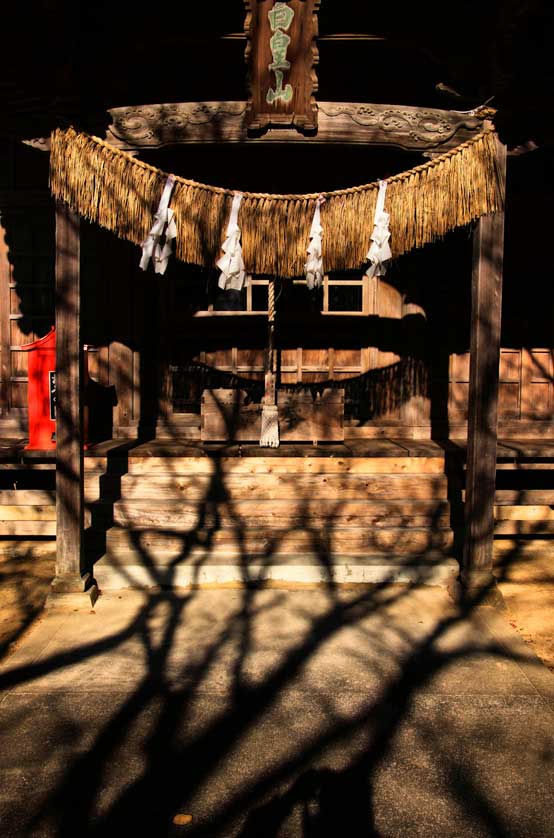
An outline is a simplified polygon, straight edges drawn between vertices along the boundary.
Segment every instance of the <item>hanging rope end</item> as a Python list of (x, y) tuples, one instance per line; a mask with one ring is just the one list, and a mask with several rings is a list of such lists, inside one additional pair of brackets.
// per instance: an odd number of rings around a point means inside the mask
[(261, 431), (259, 443), (260, 447), (269, 448), (278, 448), (280, 444), (278, 410), (277, 405), (264, 405), (262, 410), (261, 423)]

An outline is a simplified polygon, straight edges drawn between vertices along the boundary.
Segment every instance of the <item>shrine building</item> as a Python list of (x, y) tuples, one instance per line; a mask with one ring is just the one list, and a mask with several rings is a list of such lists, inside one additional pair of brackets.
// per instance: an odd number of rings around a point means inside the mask
[(494, 562), (538, 539), (548, 550), (553, 524), (554, 485), (549, 464), (554, 456), (553, 296), (547, 222), (552, 213), (552, 156), (534, 87), (531, 50), (521, 68), (505, 50), (517, 22), (491, 14), (461, 22), (456, 32), (440, 14), (432, 24), (410, 11), (402, 23), (370, 4), (313, 0), (244, 0), (181, 8), (165, 25), (135, 18), (99, 3), (77, 14), (57, 0), (40, 7), (45, 33), (29, 63), (14, 50), (1, 90), (6, 118), (0, 137), (0, 539), (56, 548), (55, 592), (182, 586), (415, 583), (446, 586), (453, 594), (475, 589), (495, 601)]

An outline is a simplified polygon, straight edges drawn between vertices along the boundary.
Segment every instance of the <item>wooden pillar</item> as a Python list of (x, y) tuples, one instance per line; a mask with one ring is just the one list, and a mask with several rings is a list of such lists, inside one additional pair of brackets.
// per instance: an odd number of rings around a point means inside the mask
[[(495, 494), (501, 315), (504, 238), (504, 211), (480, 218), (475, 230), (473, 259), (470, 350), (471, 355), (469, 393), (464, 552), (461, 578), (464, 589), (490, 591), (490, 598), (498, 598), (493, 571), (494, 500)], [(498, 163), (505, 184), (506, 148), (498, 143)]]
[(82, 577), (84, 566), (84, 498), (83, 437), (83, 404), (82, 381), (83, 358), (81, 336), (80, 299), (80, 224), (78, 216), (63, 203), (56, 202), (56, 359), (57, 381), (56, 438), (56, 574), (52, 587), (55, 592), (61, 593), (85, 590)]

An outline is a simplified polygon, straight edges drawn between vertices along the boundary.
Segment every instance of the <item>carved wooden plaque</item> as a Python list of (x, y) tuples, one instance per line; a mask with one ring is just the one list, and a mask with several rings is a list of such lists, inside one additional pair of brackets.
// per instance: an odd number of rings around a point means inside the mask
[(293, 127), (303, 132), (315, 132), (317, 128), (317, 108), (314, 97), (317, 87), (315, 69), (318, 59), (318, 53), (315, 41), (318, 23), (317, 16), (320, 0), (245, 0), (247, 12), (245, 26), (247, 39), (246, 60), (248, 65), (251, 94), (247, 114), (248, 129), (252, 132), (261, 132), (271, 127)]

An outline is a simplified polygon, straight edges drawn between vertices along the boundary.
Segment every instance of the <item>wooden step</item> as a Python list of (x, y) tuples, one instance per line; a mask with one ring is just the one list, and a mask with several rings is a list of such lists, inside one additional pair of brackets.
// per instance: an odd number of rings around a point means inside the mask
[[(444, 457), (339, 457), (238, 457), (218, 458), (206, 456), (202, 457), (141, 457), (121, 459), (119, 468), (115, 459), (109, 465), (122, 473), (149, 475), (210, 475), (223, 474), (227, 475), (310, 474), (355, 474), (359, 475), (382, 474), (444, 474)], [(100, 472), (107, 469), (107, 460), (103, 457), (86, 457), (85, 468), (87, 472)]]
[(529, 505), (535, 506), (546, 505), (550, 506), (554, 505), (554, 490), (550, 489), (497, 489), (495, 495), (495, 505), (506, 505), (510, 506)]
[(55, 491), (46, 490), (24, 489), (17, 489), (13, 490), (0, 490), (0, 506), (26, 506), (30, 505), (45, 506), (55, 504)]
[(56, 511), (55, 504), (52, 503), (48, 505), (0, 505), (0, 522), (15, 521), (51, 521), (56, 519)]
[(358, 500), (348, 501), (331, 501), (324, 499), (300, 501), (278, 500), (256, 500), (234, 501), (230, 504), (218, 502), (207, 507), (202, 503), (177, 500), (159, 500), (123, 499), (115, 503), (113, 509), (113, 523), (132, 529), (141, 528), (165, 528), (177, 531), (190, 530), (198, 526), (227, 528), (240, 526), (245, 528), (262, 527), (294, 528), (299, 527), (322, 528), (333, 526), (385, 527), (409, 525), (414, 527), (449, 526), (450, 522), (449, 504), (445, 501), (411, 500), (385, 501)]
[(545, 535), (554, 535), (554, 520), (515, 520), (500, 520), (496, 522), (494, 531), (495, 535), (521, 535), (530, 536), (534, 535), (538, 537)]
[(520, 521), (527, 520), (531, 521), (554, 520), (554, 508), (547, 505), (507, 505), (495, 507), (495, 517), (497, 521), (508, 520)]
[[(446, 476), (437, 474), (360, 476), (356, 475), (287, 475), (271, 474), (251, 477), (236, 475), (213, 480), (207, 475), (174, 477), (166, 475), (153, 476), (129, 475), (118, 477), (106, 476), (99, 482), (104, 491), (118, 493), (125, 499), (156, 499), (217, 500), (276, 499), (321, 498), (342, 500), (359, 499), (445, 499), (447, 488)], [(88, 501), (99, 498), (98, 482), (86, 482), (85, 495)]]
[(451, 529), (409, 528), (394, 527), (369, 530), (355, 527), (335, 528), (329, 533), (319, 530), (281, 530), (275, 529), (248, 531), (217, 530), (213, 532), (202, 530), (180, 535), (170, 531), (110, 529), (107, 536), (107, 554), (116, 558), (143, 557), (156, 562), (173, 560), (183, 555), (188, 556), (192, 547), (204, 555), (214, 553), (239, 560), (244, 556), (256, 555), (270, 557), (312, 553), (321, 556), (345, 554), (419, 554), (431, 549), (444, 551), (452, 548), (453, 536)]
[(56, 520), (10, 520), (8, 521), (0, 521), (0, 537), (26, 537), (30, 536), (45, 537), (56, 536)]

